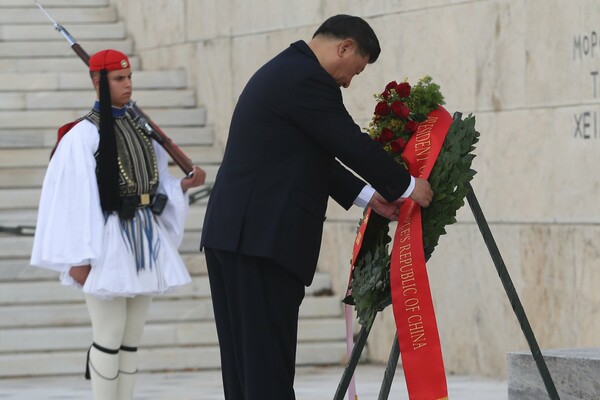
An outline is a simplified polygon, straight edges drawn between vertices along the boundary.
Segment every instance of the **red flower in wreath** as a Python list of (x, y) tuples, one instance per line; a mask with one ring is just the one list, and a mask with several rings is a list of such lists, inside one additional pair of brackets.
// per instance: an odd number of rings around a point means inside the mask
[(412, 134), (412, 133), (416, 132), (418, 128), (418, 123), (415, 121), (411, 120), (407, 122), (404, 128), (405, 131)]
[(392, 89), (396, 89), (396, 88), (398, 85), (396, 81), (391, 81), (386, 85), (385, 90), (389, 92)]
[(409, 83), (407, 82), (402, 82), (395, 87), (396, 92), (400, 98), (406, 98), (410, 95), (411, 91), (411, 87)]
[(376, 115), (385, 116), (389, 114), (390, 112), (390, 107), (384, 102), (380, 102), (378, 103), (377, 104), (374, 113)]
[(383, 143), (391, 141), (394, 137), (394, 132), (391, 130), (387, 128), (382, 128), (381, 135), (380, 134), (381, 142)]
[(407, 118), (410, 112), (410, 109), (402, 102), (398, 100), (393, 102), (390, 106), (391, 109), (398, 117), (403, 118)]
[(405, 147), (406, 145), (406, 141), (401, 138), (397, 138), (399, 139), (392, 141), (390, 145), (393, 152), (396, 153), (401, 153)]

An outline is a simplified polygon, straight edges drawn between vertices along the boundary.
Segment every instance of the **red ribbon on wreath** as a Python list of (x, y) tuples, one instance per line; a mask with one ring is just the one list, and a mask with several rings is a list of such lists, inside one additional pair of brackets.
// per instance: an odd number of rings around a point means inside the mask
[[(421, 209), (419, 205), (410, 199), (406, 199), (401, 206), (391, 254), (390, 273), (392, 302), (404, 372), (410, 400), (447, 400), (447, 385), (440, 342), (426, 268), (422, 239)], [(416, 131), (408, 141), (402, 155), (412, 176), (427, 179), (436, 161), (453, 118), (442, 106), (430, 113), (425, 121), (420, 123)], [(371, 210), (369, 207), (366, 212), (355, 241), (351, 266), (352, 271), (359, 252), (368, 223)]]
[[(447, 399), (447, 385), (441, 348), (435, 315), (426, 268), (422, 239), (421, 207), (409, 198), (401, 206), (391, 254), (390, 279), (392, 302), (405, 377), (410, 400), (436, 400)], [(434, 165), (452, 121), (450, 114), (444, 108), (440, 107), (428, 115), (428, 119), (420, 123), (416, 133), (410, 138), (402, 155), (411, 174), (416, 177), (427, 179)]]

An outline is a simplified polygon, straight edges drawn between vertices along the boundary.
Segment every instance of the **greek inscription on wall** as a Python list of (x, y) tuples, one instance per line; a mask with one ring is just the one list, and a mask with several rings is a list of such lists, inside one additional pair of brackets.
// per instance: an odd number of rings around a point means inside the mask
[(598, 43), (599, 39), (597, 32), (591, 31), (590, 33), (578, 34), (573, 35), (573, 60), (581, 60), (586, 57), (600, 56), (600, 44)]
[[(600, 58), (600, 36), (595, 30), (590, 32), (573, 34), (573, 49), (572, 56), (574, 61), (582, 61), (588, 59)], [(592, 110), (587, 110), (573, 114), (574, 129), (573, 136), (576, 139), (600, 139), (600, 128), (598, 125), (598, 111)], [(589, 71), (590, 94), (593, 99), (597, 98), (600, 91), (598, 87), (600, 82), (598, 69)]]

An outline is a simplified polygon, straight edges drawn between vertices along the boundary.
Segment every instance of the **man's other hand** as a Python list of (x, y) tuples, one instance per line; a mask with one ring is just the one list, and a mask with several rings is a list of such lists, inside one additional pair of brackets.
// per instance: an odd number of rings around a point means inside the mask
[(372, 208), (376, 212), (380, 215), (390, 220), (394, 221), (398, 221), (399, 211), (400, 207), (404, 199), (400, 198), (393, 202), (389, 202), (384, 198), (377, 192), (375, 192), (368, 206)]

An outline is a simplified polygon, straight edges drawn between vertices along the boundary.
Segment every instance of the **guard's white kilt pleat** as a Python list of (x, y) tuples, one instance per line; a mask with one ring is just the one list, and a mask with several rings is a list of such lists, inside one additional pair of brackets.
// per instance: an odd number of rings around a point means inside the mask
[[(116, 214), (110, 215), (105, 224), (103, 243), (103, 249), (98, 260), (92, 262), (92, 268), (83, 288), (83, 292), (101, 297), (129, 297), (142, 294), (152, 295), (165, 293), (190, 282), (190, 277), (176, 247), (165, 232), (160, 223), (148, 209), (137, 210), (136, 216), (130, 221), (126, 221), (139, 235), (132, 239), (128, 238), (121, 221)], [(61, 282), (66, 285), (78, 286), (69, 275), (67, 270), (61, 274)], [(143, 225), (148, 225), (151, 232), (144, 232)]]

